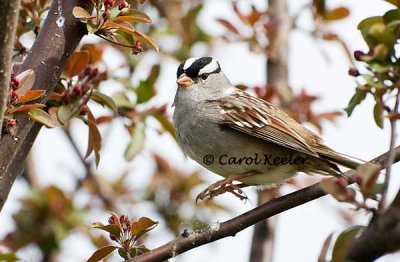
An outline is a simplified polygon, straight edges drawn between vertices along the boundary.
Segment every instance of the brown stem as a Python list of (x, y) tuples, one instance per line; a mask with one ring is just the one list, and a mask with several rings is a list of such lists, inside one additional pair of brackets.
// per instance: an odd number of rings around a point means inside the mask
[(0, 24), (2, 28), (0, 31), (0, 138), (1, 136), (3, 123), (5, 110), (6, 110), (9, 93), (11, 68), (12, 62), (13, 48), (16, 32), (17, 24), (19, 13), (20, 0), (0, 0)]
[[(290, 209), (301, 205), (326, 195), (318, 183), (297, 191), (272, 200), (245, 213), (227, 221), (221, 223), (218, 229), (214, 227), (196, 231), (189, 234), (184, 233), (177, 238), (130, 261), (138, 262), (163, 261), (197, 247), (230, 236), (234, 236), (239, 232), (253, 225), (258, 222)], [(371, 162), (379, 164), (382, 168), (389, 155), (388, 152), (372, 160)], [(400, 161), (400, 145), (394, 149), (394, 162)], [(346, 177), (353, 177), (356, 171), (350, 170), (345, 173)]]
[[(36, 80), (33, 89), (45, 89), (47, 96), (40, 102), (45, 103), (48, 97), (54, 88), (68, 59), (86, 32), (84, 25), (78, 20), (73, 17), (72, 12), (73, 7), (78, 6), (87, 7), (88, 1), (84, 0), (59, 0), (53, 2), (51, 6), (46, 19), (32, 48), (21, 66), (20, 72), (31, 69), (35, 72)], [(10, 190), (17, 176), (20, 174), (23, 167), (23, 163), (40, 129), (41, 125), (35, 123), (24, 115), (17, 116), (18, 123), (16, 136), (5, 135), (0, 142), (0, 211), (6, 200)], [(62, 26), (56, 21), (62, 16), (65, 20)], [(62, 13), (58, 13), (61, 8)], [(57, 5), (61, 2), (61, 6)]]

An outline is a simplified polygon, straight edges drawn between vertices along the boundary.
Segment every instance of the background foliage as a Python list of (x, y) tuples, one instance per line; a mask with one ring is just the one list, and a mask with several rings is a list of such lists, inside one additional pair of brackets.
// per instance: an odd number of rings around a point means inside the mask
[[(69, 162), (48, 157), (40, 167), (54, 169), (54, 177), (45, 183), (37, 163), (39, 157), (31, 156), (20, 179), (27, 192), (19, 201), (19, 208), (13, 212), (13, 227), (0, 242), (0, 257), (12, 262), (16, 255), (22, 259), (31, 251), (42, 261), (55, 261), (64, 248), (63, 241), (73, 235), (85, 238), (88, 245), (98, 249), (97, 259), (117, 250), (122, 258), (133, 257), (153, 246), (151, 240), (146, 244), (146, 237), (152, 234), (178, 236), (185, 230), (194, 230), (205, 227), (222, 216), (234, 212), (216, 200), (194, 204), (195, 195), (208, 184), (203, 171), (181, 162), (183, 158), (176, 144), (169, 99), (175, 88), (174, 76), (162, 77), (184, 59), (196, 55), (212, 55), (216, 45), (240, 45), (249, 50), (251, 55), (273, 59), (277, 47), (272, 44), (276, 33), (276, 23), (266, 5), (261, 7), (246, 1), (231, 2), (229, 10), (214, 21), (222, 33), (216, 35), (207, 32), (201, 20), (206, 18), (207, 1), (186, 0), (150, 1), (93, 1), (95, 7), (93, 11), (75, 8), (74, 15), (86, 24), (90, 33), (70, 59), (61, 79), (46, 105), (33, 102), (45, 94), (30, 89), (32, 74), (14, 75), (5, 127), (10, 134), (19, 125), (15, 121), (15, 114), (26, 113), (34, 120), (61, 131), (60, 136), (48, 142), (58, 144), (65, 154), (63, 158), (74, 158), (74, 167), (67, 166)], [(398, 57), (396, 51), (400, 23), (399, 2), (391, 1), (393, 9), (382, 16), (367, 18), (358, 27), (369, 48), (352, 53), (341, 37), (330, 26), (352, 14), (345, 6), (337, 6), (331, 1), (315, 0), (293, 12), (290, 30), (304, 34), (319, 43), (331, 42), (340, 47), (351, 67), (348, 73), (356, 78), (356, 92), (346, 108), (348, 116), (368, 96), (372, 96), (375, 102), (373, 114), (376, 125), (382, 128), (385, 122), (394, 124), (398, 117)], [(322, 132), (325, 121), (334, 122), (341, 114), (341, 108), (327, 111), (315, 110), (321, 98), (304, 88), (288, 86), (290, 96), (281, 89), (268, 83), (268, 79), (264, 84), (234, 83), (239, 87), (279, 106), (300, 122), (307, 123), (318, 132)], [(22, 1), (14, 55), (16, 64), (13, 73), (17, 72), (18, 64), (28, 52), (46, 14), (50, 1)], [(358, 200), (341, 181), (328, 182), (326, 189), (339, 200), (348, 202), (354, 207), (368, 211), (377, 206), (376, 202), (367, 205), (365, 200), (380, 199), (376, 195), (386, 191), (389, 179), (378, 180), (378, 173), (368, 168), (358, 180), (362, 198)], [(324, 247), (333, 241), (333, 256), (340, 256), (347, 246), (343, 245), (361, 228), (357, 226), (347, 229), (336, 239), (329, 237)], [(337, 212), (349, 226), (354, 224), (355, 213), (341, 207)], [(317, 178), (304, 178), (290, 182), (291, 191), (313, 182)], [(122, 231), (135, 241), (125, 248), (123, 240), (117, 240)], [(307, 29), (298, 22), (305, 13), (312, 18)], [(104, 234), (89, 225), (96, 221), (104, 222), (94, 226), (109, 232)], [(170, 83), (160, 82), (159, 79), (171, 79)], [(117, 167), (122, 161), (127, 168)], [(68, 144), (62, 144), (58, 138), (64, 139)], [(110, 247), (116, 240), (118, 248)], [(321, 256), (328, 255), (326, 247)], [(143, 234), (157, 225), (149, 234)], [(335, 59), (322, 52), (329, 59)]]

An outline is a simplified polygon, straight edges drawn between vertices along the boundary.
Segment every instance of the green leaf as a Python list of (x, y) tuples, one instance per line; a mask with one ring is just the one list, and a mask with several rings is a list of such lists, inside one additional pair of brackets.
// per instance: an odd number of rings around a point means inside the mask
[(124, 156), (127, 161), (130, 161), (143, 149), (145, 140), (145, 129), (143, 125), (138, 125), (132, 130), (131, 135), (131, 140), (128, 146), (125, 151)]
[(92, 100), (104, 106), (106, 106), (115, 112), (117, 112), (117, 107), (112, 98), (102, 93), (95, 91), (92, 95)]
[(357, 105), (358, 105), (366, 98), (367, 90), (363, 89), (359, 88), (356, 88), (356, 92), (353, 96), (349, 102), (348, 106), (344, 109), (349, 117), (350, 117), (354, 110)]
[(373, 16), (375, 17), (370, 17), (363, 20), (358, 24), (358, 30), (364, 30), (370, 27), (375, 24), (384, 22), (383, 21), (383, 18), (380, 16)]
[(124, 260), (128, 260), (128, 256), (126, 251), (122, 248), (118, 248), (118, 253), (122, 259), (123, 258)]
[(131, 109), (135, 109), (136, 105), (130, 101), (130, 100), (127, 95), (123, 92), (121, 92), (113, 95), (112, 98), (118, 109), (119, 108), (124, 108)]
[(353, 240), (360, 230), (364, 228), (363, 226), (354, 226), (347, 229), (340, 234), (337, 239), (334, 246), (332, 254), (332, 262), (341, 262), (345, 261), (346, 256), (349, 249), (351, 245)]
[(56, 126), (56, 124), (53, 120), (51, 116), (45, 111), (41, 109), (36, 108), (32, 108), (26, 111), (30, 118), (31, 118), (35, 121), (44, 125), (47, 127), (52, 128)]
[(383, 17), (383, 21), (385, 24), (389, 24), (395, 21), (396, 21), (400, 20), (400, 10), (398, 9), (393, 9), (386, 12)]
[(96, 222), (92, 224), (92, 227), (95, 228), (108, 232), (113, 235), (118, 237), (120, 235), (121, 231), (121, 230), (117, 225), (113, 224), (105, 225), (99, 222)]
[(57, 115), (60, 122), (61, 123), (64, 125), (68, 123), (75, 115), (75, 114), (67, 105), (63, 105), (58, 108)]
[(160, 73), (160, 66), (161, 65), (157, 64), (152, 67), (149, 76), (146, 80), (142, 81), (140, 81), (139, 85), (135, 90), (137, 97), (137, 102), (138, 104), (143, 103), (148, 101), (156, 94), (155, 87), (155, 83)]
[(10, 262), (19, 261), (18, 257), (14, 254), (10, 253), (0, 253), (0, 261), (6, 262)]
[(111, 246), (105, 246), (107, 247), (103, 247), (94, 252), (91, 257), (86, 261), (89, 262), (96, 262), (101, 260), (108, 256), (108, 255), (116, 249), (119, 247)]
[(376, 103), (373, 109), (373, 113), (375, 122), (378, 127), (382, 129), (383, 129), (383, 108), (381, 104), (382, 103)]
[(131, 226), (131, 232), (135, 237), (135, 239), (137, 239), (147, 232), (153, 229), (157, 226), (159, 222), (151, 220), (150, 218), (144, 217), (140, 217), (138, 221), (134, 221)]
[(137, 249), (138, 248), (134, 247), (130, 249), (129, 253), (131, 258), (132, 258), (136, 257), (137, 253)]
[(159, 122), (164, 129), (165, 130), (176, 140), (176, 136), (175, 129), (173, 125), (169, 119), (163, 114), (162, 113), (158, 113), (153, 116), (159, 121)]
[(382, 22), (378, 23), (375, 23), (361, 31), (364, 38), (370, 49), (372, 49), (376, 46), (380, 44), (384, 44), (388, 50), (389, 52), (387, 53), (392, 54), (394, 49), (394, 45), (396, 41), (396, 38), (391, 28), (390, 28)]

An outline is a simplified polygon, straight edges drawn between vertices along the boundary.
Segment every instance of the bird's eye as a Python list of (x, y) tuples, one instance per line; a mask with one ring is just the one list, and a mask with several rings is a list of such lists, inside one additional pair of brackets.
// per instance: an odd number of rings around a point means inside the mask
[(201, 73), (201, 77), (204, 81), (205, 80), (208, 78), (209, 74), (205, 73), (203, 73), (202, 75)]

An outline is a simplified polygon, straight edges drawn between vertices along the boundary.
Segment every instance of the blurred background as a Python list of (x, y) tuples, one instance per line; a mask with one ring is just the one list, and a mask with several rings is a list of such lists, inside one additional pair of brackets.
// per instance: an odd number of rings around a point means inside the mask
[[(138, 7), (154, 21), (150, 24), (137, 24), (138, 28), (154, 39), (160, 47), (160, 53), (147, 48), (139, 55), (132, 55), (129, 49), (110, 44), (94, 36), (85, 36), (80, 48), (89, 52), (92, 58), (90, 63), (108, 76), (96, 88), (113, 99), (118, 108), (119, 116), (98, 104), (90, 102), (89, 106), (95, 117), (103, 140), (100, 164), (96, 167), (94, 155), (84, 160), (88, 138), (87, 126), (78, 120), (71, 121), (66, 127), (41, 130), (28, 159), (24, 173), (16, 182), (0, 216), (0, 250), (14, 252), (24, 261), (84, 261), (99, 247), (109, 241), (106, 234), (91, 227), (91, 223), (98, 221), (106, 223), (110, 211), (135, 217), (148, 216), (160, 224), (145, 237), (146, 246), (151, 249), (163, 244), (177, 236), (185, 229), (193, 230), (229, 219), (255, 207), (263, 194), (255, 188), (244, 189), (250, 200), (244, 202), (227, 193), (210, 201), (195, 204), (194, 199), (205, 187), (221, 178), (184, 156), (175, 140), (171, 120), (173, 110), (171, 106), (176, 90), (176, 69), (183, 60), (195, 56), (212, 56), (216, 58), (232, 84), (279, 105), (299, 121), (323, 137), (327, 145), (340, 152), (367, 160), (387, 151), (389, 144), (389, 125), (381, 129), (374, 123), (372, 111), (374, 100), (369, 98), (348, 118), (344, 112), (357, 84), (347, 71), (354, 66), (353, 51), (368, 49), (356, 26), (364, 18), (382, 14), (393, 7), (383, 0), (345, 1), (312, 1), (306, 0), (288, 1), (287, 13), (271, 14), (267, 0), (210, 1), (178, 0), (157, 1), (152, 0)], [(332, 233), (338, 233), (353, 225), (366, 224), (371, 216), (363, 210), (355, 211), (350, 204), (338, 203), (330, 195), (277, 215), (273, 223), (274, 233), (273, 250), (270, 261), (316, 261), (326, 238)], [(249, 261), (253, 232), (252, 227), (236, 235), (190, 251), (170, 261)], [(301, 174), (272, 194), (287, 194), (319, 181), (321, 177)], [(282, 55), (287, 54), (288, 78), (268, 77), (267, 63)], [(272, 44), (279, 24), (275, 17), (286, 16), (290, 19), (286, 34), (288, 50), (285, 43)], [(35, 36), (33, 30), (19, 34), (21, 44), (28, 48), (32, 45)], [(393, 176), (389, 197), (398, 189), (400, 178)], [(323, 2), (325, 10), (337, 10), (329, 16), (322, 16), (317, 7)], [(400, 255), (393, 254), (382, 257), (379, 261), (398, 261)], [(107, 261), (121, 261), (115, 253)]]

